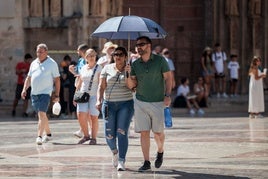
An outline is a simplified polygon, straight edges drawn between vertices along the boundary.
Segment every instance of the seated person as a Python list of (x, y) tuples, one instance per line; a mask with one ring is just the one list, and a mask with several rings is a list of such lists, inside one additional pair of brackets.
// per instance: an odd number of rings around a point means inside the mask
[(208, 93), (208, 89), (206, 83), (204, 83), (204, 81), (203, 77), (199, 77), (198, 80), (198, 82), (194, 84), (194, 93), (197, 97), (196, 96), (196, 101), (197, 101), (199, 106), (202, 107), (207, 107), (207, 103), (208, 95), (209, 95)]
[[(190, 94), (189, 83), (189, 79), (187, 78), (182, 78), (181, 81), (181, 83), (177, 90), (177, 96), (174, 103), (173, 107), (176, 107), (177, 103), (180, 103), (181, 99), (183, 100), (187, 107), (188, 107), (189, 111), (190, 114), (193, 115), (195, 114), (195, 111), (192, 105), (196, 108), (198, 113), (200, 114), (204, 114), (204, 112), (199, 106), (197, 103), (196, 99), (196, 95), (188, 95)], [(180, 106), (180, 105), (181, 104), (177, 105)]]

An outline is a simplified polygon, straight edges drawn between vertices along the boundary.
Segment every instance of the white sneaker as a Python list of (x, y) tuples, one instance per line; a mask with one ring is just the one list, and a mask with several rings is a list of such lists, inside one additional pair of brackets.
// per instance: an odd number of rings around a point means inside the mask
[(222, 96), (224, 98), (228, 98), (228, 95), (225, 93), (223, 93)]
[(125, 166), (123, 161), (118, 161), (118, 163), (117, 170), (120, 171), (125, 171), (125, 169), (126, 171)]
[(81, 130), (79, 130), (75, 132), (74, 131), (73, 135), (79, 138), (82, 138), (83, 136), (83, 134)]
[(44, 135), (42, 138), (42, 143), (45, 143), (52, 140), (52, 136), (50, 136)]
[(37, 137), (36, 140), (36, 144), (41, 145), (42, 145), (42, 138), (41, 137)]
[(193, 109), (192, 109), (188, 112), (192, 115), (194, 115), (195, 114), (195, 110)]
[(118, 165), (118, 153), (114, 154), (114, 152), (112, 158), (112, 163), (114, 167), (117, 167)]
[(203, 115), (206, 113), (201, 109), (199, 109), (198, 112), (198, 114)]
[(254, 117), (256, 118), (263, 118), (264, 116), (260, 114), (259, 114)]

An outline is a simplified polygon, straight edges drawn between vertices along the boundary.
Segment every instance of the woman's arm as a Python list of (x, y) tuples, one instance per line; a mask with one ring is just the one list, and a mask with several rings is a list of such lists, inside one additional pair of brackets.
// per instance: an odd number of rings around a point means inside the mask
[(99, 83), (98, 87), (97, 96), (96, 108), (99, 110), (101, 110), (101, 107), (103, 99), (104, 92), (107, 86), (106, 78), (99, 78)]

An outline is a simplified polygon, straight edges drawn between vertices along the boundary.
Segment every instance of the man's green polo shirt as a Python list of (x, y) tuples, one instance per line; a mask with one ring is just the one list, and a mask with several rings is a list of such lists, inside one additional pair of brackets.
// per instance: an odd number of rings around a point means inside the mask
[(151, 54), (150, 58), (147, 62), (143, 62), (141, 58), (139, 58), (135, 61), (134, 62), (131, 67), (131, 76), (136, 76), (137, 81), (136, 94), (136, 98), (139, 100), (146, 102), (158, 102), (163, 101), (164, 97), (165, 89), (165, 83), (163, 73), (167, 72), (169, 71), (169, 67), (167, 61), (161, 56), (153, 54)]

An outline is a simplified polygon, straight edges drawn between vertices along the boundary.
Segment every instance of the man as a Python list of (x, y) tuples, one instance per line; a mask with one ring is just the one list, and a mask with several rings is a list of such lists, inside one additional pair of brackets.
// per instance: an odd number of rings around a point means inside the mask
[[(42, 143), (46, 142), (51, 139), (52, 135), (50, 130), (47, 116), (47, 112), (49, 105), (51, 96), (53, 89), (53, 84), (55, 84), (55, 98), (52, 100), (55, 102), (59, 102), (60, 82), (60, 76), (58, 66), (56, 62), (52, 58), (48, 56), (48, 49), (46, 44), (39, 44), (36, 49), (37, 58), (31, 63), (28, 75), (25, 81), (21, 95), (24, 100), (27, 94), (27, 90), (31, 85), (31, 93), (32, 105), (37, 113), (39, 121), (38, 122), (38, 137), (36, 138), (36, 142), (38, 145), (42, 145)], [(44, 131), (46, 135), (43, 136)]]
[(175, 67), (173, 61), (170, 57), (170, 53), (168, 48), (164, 48), (161, 53), (164, 58), (165, 58), (168, 63), (171, 73), (172, 81), (172, 89), (174, 89), (176, 85), (175, 76)]
[(130, 74), (130, 78), (127, 79), (130, 84), (136, 88), (136, 99), (134, 104), (135, 114), (135, 132), (140, 133), (141, 139), (140, 139), (144, 160), (144, 164), (139, 168), (139, 172), (151, 170), (150, 155), (149, 156), (150, 146), (150, 129), (154, 134), (154, 138), (157, 145), (157, 154), (155, 162), (155, 167), (157, 168), (161, 167), (163, 161), (164, 143), (165, 136), (164, 133), (164, 107), (169, 106), (171, 102), (171, 97), (170, 99), (172, 82), (171, 73), (167, 61), (161, 56), (152, 53), (152, 44), (151, 39), (145, 36), (137, 38), (136, 44), (137, 50), (140, 56), (131, 66), (127, 64), (126, 71)]
[[(16, 75), (18, 76), (17, 80), (17, 84), (16, 89), (15, 98), (13, 102), (12, 116), (14, 117), (16, 114), (16, 108), (20, 99), (21, 99), (21, 93), (23, 89), (24, 82), (26, 78), (27, 74), (29, 70), (32, 59), (32, 57), (31, 55), (27, 53), (24, 57), (24, 61), (22, 62), (17, 63), (16, 68)], [(27, 111), (28, 105), (28, 101), (30, 98), (30, 87), (27, 92), (27, 96), (26, 96), (24, 101), (23, 102), (23, 117), (28, 117)]]
[(218, 99), (220, 97), (220, 93), (222, 93), (222, 97), (227, 98), (229, 98), (228, 97), (225, 91), (226, 91), (226, 84), (225, 71), (227, 56), (226, 58), (226, 53), (222, 51), (221, 47), (219, 43), (216, 43), (215, 46), (215, 51), (212, 55), (212, 60), (214, 64), (215, 76), (215, 87), (217, 94)]

